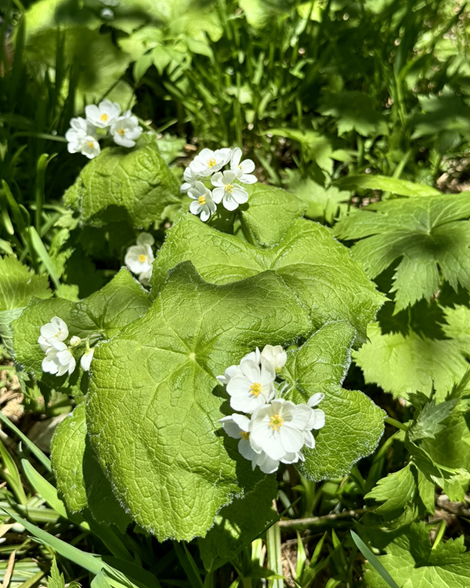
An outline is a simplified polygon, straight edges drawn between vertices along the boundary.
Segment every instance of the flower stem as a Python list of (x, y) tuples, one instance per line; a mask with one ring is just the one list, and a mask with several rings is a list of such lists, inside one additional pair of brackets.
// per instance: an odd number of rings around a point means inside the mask
[(386, 417), (384, 421), (388, 424), (404, 431), (408, 431), (408, 425), (402, 423), (390, 417)]

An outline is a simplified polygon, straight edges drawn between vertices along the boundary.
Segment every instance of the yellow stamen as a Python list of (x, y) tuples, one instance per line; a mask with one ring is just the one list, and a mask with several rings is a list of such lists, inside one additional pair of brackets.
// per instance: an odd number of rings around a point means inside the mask
[(271, 416), (269, 426), (275, 431), (279, 431), (282, 426), (284, 422), (284, 419), (278, 414), (274, 414), (276, 415)]
[(240, 434), (241, 437), (246, 440), (249, 440), (250, 435), (249, 432), (241, 431)]
[(107, 121), (109, 117), (108, 114), (104, 113), (103, 113), (100, 118), (100, 119), (102, 122), (106, 122)]
[(261, 394), (262, 390), (262, 387), (260, 383), (253, 383), (250, 387), (250, 393), (257, 397)]
[(120, 128), (118, 131), (118, 133), (122, 136), (126, 135), (125, 134), (125, 130), (124, 128)]
[(200, 196), (198, 199), (198, 203), (201, 205), (205, 205), (206, 203), (206, 198), (204, 196)]
[(217, 162), (216, 161), (214, 158), (210, 158), (212, 159), (208, 160), (207, 165), (208, 163), (209, 168), (211, 168), (216, 165)]
[(144, 263), (146, 260), (146, 255), (142, 254), (140, 254), (138, 258), (138, 260), (140, 263)]
[(231, 194), (232, 194), (233, 190), (233, 186), (232, 184), (229, 184), (225, 185), (225, 191)]
[(95, 146), (94, 142), (92, 141), (88, 141), (88, 143), (89, 147), (93, 149)]

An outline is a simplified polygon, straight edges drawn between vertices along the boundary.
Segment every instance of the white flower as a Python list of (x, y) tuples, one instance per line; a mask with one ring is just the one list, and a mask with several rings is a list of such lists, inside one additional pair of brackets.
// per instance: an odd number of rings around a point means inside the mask
[(190, 189), (195, 187), (196, 183), (200, 178), (200, 174), (196, 173), (189, 165), (184, 172), (183, 177), (185, 181), (180, 188), (181, 192), (188, 192)]
[(77, 117), (70, 120), (71, 127), (66, 133), (65, 137), (68, 142), (67, 148), (70, 153), (81, 153), (85, 155), (90, 159), (95, 157), (100, 153), (100, 148), (95, 136), (95, 128), (83, 118)]
[(234, 182), (237, 178), (235, 172), (231, 171), (217, 172), (212, 178), (211, 181), (215, 188), (213, 191), (213, 199), (217, 204), (223, 201), (223, 205), (227, 210), (232, 211), (236, 209), (241, 204), (247, 202), (248, 198), (248, 194), (244, 188), (238, 184), (234, 184)]
[(300, 451), (304, 445), (310, 448), (315, 448), (315, 441), (311, 431), (313, 422), (322, 426), (318, 419), (311, 414), (315, 411), (305, 404), (297, 405), (283, 399), (275, 399), (271, 403), (257, 409), (252, 416), (250, 435), (253, 445), (263, 450), (271, 459), (278, 460), (290, 459), (293, 453), (298, 460), (302, 458)]
[(245, 361), (248, 360), (252, 361), (257, 364), (260, 364), (261, 360), (261, 354), (258, 347), (254, 351), (247, 354), (241, 359), (240, 364)]
[(79, 345), (82, 341), (82, 339), (80, 337), (76, 336), (72, 336), (70, 340), (70, 345), (71, 347), (75, 347)]
[(139, 245), (147, 245), (151, 246), (154, 245), (155, 241), (154, 237), (150, 234), (145, 232), (141, 232), (143, 233), (140, 233), (136, 241), (138, 246)]
[(40, 330), (41, 335), (38, 340), (42, 350), (46, 351), (48, 347), (53, 346), (53, 342), (57, 341), (62, 342), (68, 337), (69, 333), (67, 325), (60, 317), (54, 316), (50, 322), (42, 326)]
[(132, 272), (136, 274), (142, 274), (151, 271), (154, 258), (152, 250), (149, 244), (139, 245), (129, 247), (125, 257), (125, 263)]
[(216, 376), (216, 378), (221, 384), (226, 385), (228, 384), (232, 377), (233, 377), (238, 374), (239, 370), (239, 366), (237, 365), (233, 365), (228, 367), (225, 371), (223, 375)]
[(63, 342), (56, 341), (53, 347), (51, 347), (47, 350), (46, 355), (42, 362), (42, 370), (45, 372), (60, 376), (64, 375), (66, 373), (72, 374), (76, 366), (76, 362), (71, 352)]
[(230, 396), (230, 404), (233, 409), (248, 413), (252, 412), (271, 400), (274, 396), (275, 391), (274, 386), (275, 374), (274, 370), (270, 364), (264, 363), (260, 365), (249, 359), (247, 359), (239, 364), (237, 373), (231, 377), (227, 385), (227, 391)]
[(228, 148), (219, 149), (215, 151), (205, 148), (200, 152), (190, 164), (190, 168), (198, 175), (204, 177), (210, 176), (213, 173), (218, 171), (230, 160), (231, 150)]
[(112, 20), (114, 17), (114, 12), (109, 8), (103, 8), (100, 13), (101, 18), (105, 20)]
[(231, 171), (235, 173), (238, 180), (243, 183), (248, 184), (252, 184), (257, 182), (257, 177), (249, 173), (255, 170), (255, 165), (253, 161), (249, 159), (242, 162), (240, 162), (242, 154), (242, 149), (238, 148), (233, 149), (231, 157), (230, 166)]
[(266, 345), (261, 353), (261, 358), (271, 364), (276, 372), (277, 374), (285, 366), (287, 359), (287, 355), (284, 349), (280, 345), (274, 346), (270, 345)]
[(83, 370), (88, 371), (89, 371), (95, 348), (90, 348), (83, 354), (80, 360), (80, 364)]
[[(259, 467), (263, 473), (270, 474), (276, 472), (279, 466), (280, 460), (275, 460), (271, 458), (260, 448), (254, 445), (250, 436), (251, 422), (245, 415), (234, 414), (233, 415), (225, 417), (220, 420), (226, 433), (231, 437), (239, 440), (238, 449), (241, 455), (252, 462), (252, 468)], [(284, 455), (283, 463), (294, 463), (298, 461), (299, 456), (295, 454)]]
[(117, 120), (121, 111), (119, 104), (106, 100), (102, 100), (97, 107), (97, 105), (88, 105), (85, 109), (86, 118), (89, 123), (99, 128), (106, 128), (114, 124)]
[(116, 144), (129, 148), (135, 146), (135, 142), (140, 136), (143, 129), (139, 125), (137, 117), (132, 115), (131, 111), (129, 110), (123, 113), (111, 127), (110, 131)]
[(212, 214), (216, 211), (216, 206), (212, 198), (211, 192), (206, 188), (202, 182), (197, 181), (194, 188), (191, 188), (188, 192), (188, 196), (194, 200), (190, 206), (190, 212), (195, 215), (200, 215), (200, 219), (204, 222), (208, 220)]
[(88, 134), (83, 140), (80, 145), (79, 152), (87, 157), (87, 158), (92, 159), (99, 155), (100, 151), (100, 146), (96, 138)]

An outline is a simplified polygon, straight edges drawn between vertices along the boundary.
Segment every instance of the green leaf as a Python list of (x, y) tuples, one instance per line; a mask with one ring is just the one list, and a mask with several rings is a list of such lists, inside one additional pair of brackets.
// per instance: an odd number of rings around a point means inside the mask
[(466, 372), (468, 365), (457, 342), (450, 340), (437, 340), (421, 337), (413, 332), (405, 336), (399, 333), (382, 335), (378, 324), (372, 324), (368, 330), (369, 342), (365, 344), (357, 351), (353, 352), (354, 361), (363, 370), (366, 383), (375, 383), (396, 397), (400, 396), (406, 398), (409, 393), (418, 391), (430, 396), (434, 387), (436, 393), (436, 397), (438, 401), (444, 400), (446, 394), (454, 384), (459, 382)]
[(320, 113), (326, 116), (333, 116), (336, 120), (339, 135), (342, 135), (353, 130), (366, 137), (380, 133), (387, 134), (387, 128), (382, 115), (378, 110), (376, 106), (376, 101), (369, 95), (356, 91), (342, 91), (333, 93), (326, 93), (318, 109)]
[(470, 355), (470, 310), (467, 306), (458, 305), (454, 308), (445, 308), (444, 311), (446, 322), (443, 326), (443, 330), (446, 336), (459, 343), (459, 345), (465, 354)]
[(320, 406), (325, 413), (325, 426), (316, 433), (316, 447), (312, 450), (304, 448), (305, 462), (299, 463), (299, 468), (305, 477), (316, 481), (328, 478), (335, 478), (349, 472), (358, 460), (374, 451), (383, 432), (383, 421), (385, 413), (361, 392), (341, 389), (341, 385), (350, 364), (350, 349), (355, 337), (355, 331), (347, 322), (330, 322), (317, 331), (298, 349), (289, 352), (287, 363), (281, 375), (291, 385), (286, 397), (296, 403), (305, 403), (314, 393), (322, 392), (326, 395)]
[(85, 416), (85, 404), (81, 403), (59, 424), (54, 435), (51, 446), (51, 457), (53, 470), (56, 477), (58, 491), (63, 497), (69, 511), (73, 513), (82, 513), (88, 506), (95, 520), (108, 524), (114, 524), (123, 532), (131, 520), (114, 496), (111, 485), (102, 470), (87, 437), (87, 430)]
[(163, 221), (163, 213), (166, 206), (180, 202), (179, 186), (159, 152), (154, 135), (144, 135), (135, 148), (110, 147), (103, 150), (99, 156), (89, 162), (83, 169), (75, 184), (65, 193), (65, 203), (80, 211), (82, 221), (100, 227), (113, 222), (128, 221), (136, 228), (149, 228), (153, 223)]
[(289, 183), (290, 189), (294, 192), (296, 196), (306, 204), (307, 208), (305, 216), (313, 220), (322, 221), (327, 221), (331, 226), (337, 217), (346, 214), (348, 207), (348, 203), (351, 196), (350, 192), (340, 190), (334, 186), (325, 188), (308, 178), (303, 180), (294, 180)]
[(415, 117), (412, 123), (415, 129), (411, 138), (415, 139), (426, 136), (435, 136), (439, 133), (454, 131), (467, 135), (470, 130), (470, 107), (464, 102), (460, 96), (455, 95), (454, 91), (447, 86), (437, 95), (432, 95), (428, 96), (422, 95), (418, 97), (421, 108), (423, 112)]
[[(34, 298), (24, 310), (20, 317), (13, 323), (15, 360), (23, 371), (34, 374), (35, 378), (42, 381), (51, 388), (70, 387), (80, 390), (82, 371), (77, 369), (70, 377), (64, 376), (59, 377), (49, 374), (43, 373), (41, 365), (44, 355), (37, 341), (40, 334), (40, 328), (55, 316), (62, 318), (69, 328), (69, 335), (84, 338), (92, 334), (100, 334), (105, 338), (111, 338), (130, 322), (139, 317), (146, 311), (150, 304), (147, 293), (134, 279), (126, 269), (122, 269), (108, 284), (88, 298), (78, 302), (61, 299), (39, 300)], [(79, 346), (77, 353), (84, 350)]]
[[(214, 570), (233, 558), (243, 547), (248, 545), (272, 523), (279, 516), (272, 507), (272, 500), (276, 498), (278, 489), (277, 482), (275, 476), (269, 476), (259, 482), (248, 495), (234, 501), (229, 505), (223, 508), (215, 518), (214, 525), (209, 531), (204, 539), (199, 539), (198, 543), (201, 557), (207, 571)], [(266, 500), (260, 501), (260, 496), (266, 497)]]
[[(448, 539), (445, 543), (441, 542), (436, 548), (432, 549), (429, 539), (428, 531), (424, 523), (413, 524), (391, 542), (386, 548), (386, 555), (378, 556), (378, 560), (395, 580), (399, 586), (403, 586), (407, 581), (412, 588), (429, 588), (430, 586), (442, 588), (467, 588), (470, 583), (470, 553), (465, 551), (463, 535), (457, 540)], [(366, 563), (364, 577), (368, 588), (388, 588), (388, 585), (370, 563)]]
[(333, 171), (334, 150), (331, 141), (325, 136), (313, 130), (308, 130), (304, 131), (292, 128), (275, 128), (268, 131), (270, 135), (285, 137), (300, 143), (305, 151), (306, 157), (314, 161), (320, 169), (325, 171), (331, 175)]
[(350, 531), (354, 542), (365, 558), (369, 561), (371, 568), (375, 570), (380, 578), (384, 581), (384, 586), (391, 588), (399, 588), (396, 583), (378, 559), (361, 539), (354, 531)]
[(11, 255), (6, 257), (0, 257), (0, 336), (8, 351), (12, 352), (13, 333), (11, 327), (12, 322), (19, 317), (23, 309), (28, 303), (33, 296), (42, 299), (49, 298), (52, 294), (48, 285), (48, 279), (46, 275), (39, 276)]
[(434, 400), (427, 403), (423, 408), (413, 426), (409, 428), (408, 432), (410, 439), (414, 441), (426, 438), (435, 439), (437, 434), (445, 429), (444, 421), (450, 416), (456, 405), (457, 399), (442, 402), (436, 405)]
[(278, 244), (293, 221), (303, 216), (305, 205), (295, 196), (281, 189), (258, 183), (253, 186), (248, 187), (249, 193), (249, 206), (242, 213), (242, 217), (252, 236), (261, 246), (272, 246)]
[(47, 588), (65, 588), (65, 582), (63, 574), (60, 573), (57, 566), (56, 558), (54, 558), (50, 571), (50, 576), (47, 580)]
[(131, 325), (111, 341), (99, 346), (95, 354), (90, 390), (87, 399), (86, 415), (89, 437), (118, 499), (141, 526), (155, 534), (160, 541), (169, 538), (190, 540), (195, 536), (205, 536), (219, 510), (237, 497), (250, 492), (263, 477), (259, 470), (252, 471), (251, 464), (238, 454), (236, 442), (223, 434), (219, 421), (228, 404), (225, 394), (220, 394), (215, 377), (253, 348), (267, 344), (285, 344), (312, 330), (308, 315), (275, 272), (265, 272), (246, 280), (223, 286), (217, 286), (205, 283), (190, 264), (183, 264), (172, 271), (166, 284), (145, 316)]
[(427, 185), (415, 183), (408, 181), (380, 175), (370, 175), (372, 174), (356, 175), (351, 174), (334, 181), (334, 185), (340, 189), (347, 190), (365, 189), (380, 190), (403, 196), (407, 196), (411, 197), (418, 196), (438, 196), (442, 195), (439, 191)]
[(363, 263), (365, 270), (371, 278), (375, 278), (396, 261), (400, 260), (395, 273), (391, 292), (395, 292), (396, 312), (423, 298), (430, 300), (438, 291), (444, 278), (456, 290), (461, 286), (470, 290), (470, 222), (466, 219), (470, 218), (470, 200), (466, 193), (455, 195), (445, 195), (427, 198), (399, 199), (381, 202), (370, 206), (341, 220), (335, 227), (335, 233), (341, 239), (360, 239), (352, 248), (354, 258)]
[(360, 341), (365, 339), (366, 326), (373, 318), (382, 301), (382, 297), (367, 278), (360, 266), (351, 259), (349, 251), (334, 240), (330, 230), (318, 224), (302, 219), (293, 222), (278, 245), (263, 250), (241, 241), (237, 238), (209, 227), (192, 215), (186, 213), (170, 230), (153, 266), (152, 283), (152, 293), (154, 297), (163, 284), (168, 270), (183, 261), (190, 260), (204, 280), (217, 284), (226, 284), (252, 276), (266, 270), (274, 270), (309, 312), (314, 326), (318, 328), (330, 320), (347, 320), (357, 329)]

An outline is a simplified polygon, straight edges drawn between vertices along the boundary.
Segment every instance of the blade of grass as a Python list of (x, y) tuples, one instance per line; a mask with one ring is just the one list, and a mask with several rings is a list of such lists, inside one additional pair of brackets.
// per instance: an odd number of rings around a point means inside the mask
[(391, 588), (399, 588), (399, 587), (378, 559), (367, 546), (362, 540), (355, 532), (351, 530), (350, 532), (353, 540), (357, 547), (381, 577), (387, 584)]
[(51, 259), (46, 248), (37, 231), (34, 226), (29, 227), (29, 232), (31, 239), (32, 246), (36, 252), (39, 258), (43, 263), (47, 270), (56, 288), (58, 293), (60, 293), (60, 282)]
[(40, 463), (50, 472), (52, 472), (51, 462), (47, 456), (21, 431), (0, 411), (0, 421), (6, 426), (17, 434)]

